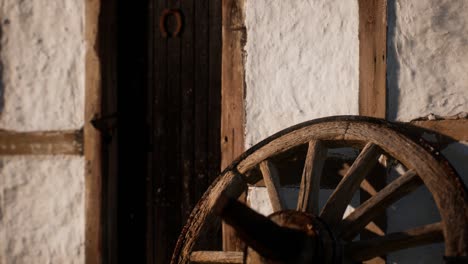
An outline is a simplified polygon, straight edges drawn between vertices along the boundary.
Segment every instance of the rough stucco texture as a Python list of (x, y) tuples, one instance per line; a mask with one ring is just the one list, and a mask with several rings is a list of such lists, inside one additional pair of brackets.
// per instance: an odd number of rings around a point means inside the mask
[(358, 66), (359, 62), (358, 21), (358, 10), (357, 1), (326, 0), (314, 1), (310, 0), (280, 1), (255, 0), (245, 2), (247, 35), (246, 52), (246, 144), (247, 148), (268, 136), (282, 129), (306, 120), (332, 115), (347, 114), (358, 114)]
[(85, 46), (83, 29), (84, 21), (84, 1), (62, 0), (34, 1), (2, 0), (0, 4), (0, 25), (1, 29), (0, 56), (1, 70), (0, 87), (0, 112), (0, 128), (20, 131), (74, 129), (79, 128), (83, 125), (84, 115), (84, 54)]
[(409, 0), (393, 0), (388, 2), (389, 13), (388, 22), (389, 33), (388, 38), (388, 68), (389, 116), (390, 120), (407, 121), (433, 113), (439, 115), (451, 115), (468, 110), (468, 1), (436, 0), (413, 1)]
[(80, 157), (61, 157), (9, 157), (0, 159), (0, 263), (4, 264), (23, 263), (84, 263), (84, 191), (84, 160)]

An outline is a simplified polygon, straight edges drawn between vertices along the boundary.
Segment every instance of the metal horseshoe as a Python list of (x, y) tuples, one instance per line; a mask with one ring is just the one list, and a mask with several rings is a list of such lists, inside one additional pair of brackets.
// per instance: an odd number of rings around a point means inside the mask
[(171, 37), (177, 37), (179, 34), (182, 28), (182, 16), (180, 10), (176, 9), (165, 9), (160, 16), (159, 27), (161, 33), (164, 38), (167, 38), (169, 35), (168, 31), (166, 27), (166, 21), (169, 16), (172, 15), (175, 17), (176, 21), (176, 27), (175, 31), (170, 34)]

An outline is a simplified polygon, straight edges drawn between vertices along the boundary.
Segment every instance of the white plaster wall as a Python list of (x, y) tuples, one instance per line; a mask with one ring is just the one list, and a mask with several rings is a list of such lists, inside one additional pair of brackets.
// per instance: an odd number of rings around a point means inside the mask
[(296, 0), (292, 1), (276, 0), (247, 0), (245, 6), (246, 13), (247, 41), (245, 48), (247, 56), (245, 69), (246, 81), (246, 144), (247, 148), (268, 136), (282, 129), (306, 120), (332, 115), (347, 114), (358, 114), (358, 47), (358, 10), (357, 1), (327, 0)]
[(388, 70), (389, 116), (390, 120), (408, 121), (432, 113), (444, 116), (468, 111), (468, 2), (463, 0), (393, 0), (388, 2), (389, 13), (388, 22), (389, 31), (388, 40)]
[(84, 159), (80, 157), (60, 156), (56, 157), (27, 156), (23, 157), (0, 157), (0, 263), (4, 264), (51, 263), (84, 263), (84, 221), (85, 217), (84, 198)]
[(85, 47), (83, 27), (84, 23), (84, 1), (65, 0), (30, 1), (2, 0), (0, 4), (0, 61), (1, 65), (0, 98), (0, 129), (5, 129), (22, 131), (75, 129), (82, 127), (84, 120), (84, 53)]
[[(58, 0), (36, 1), (2, 0), (0, 4), (0, 129), (20, 131), (42, 131), (80, 129), (84, 123), (84, 83), (85, 77), (84, 6), (85, 0)], [(56, 156), (16, 156), (14, 157), (0, 157), (0, 264), (21, 263), (84, 263), (84, 157)]]

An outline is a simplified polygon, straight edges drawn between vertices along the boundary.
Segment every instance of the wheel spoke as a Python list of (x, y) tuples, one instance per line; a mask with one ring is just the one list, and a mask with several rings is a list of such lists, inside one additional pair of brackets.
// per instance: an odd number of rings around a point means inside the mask
[(354, 261), (361, 261), (369, 259), (402, 249), (440, 242), (444, 240), (442, 224), (440, 223), (436, 223), (400, 232), (394, 233), (368, 240), (351, 242), (345, 245), (345, 255)]
[(345, 219), (344, 219), (340, 228), (341, 232), (340, 237), (345, 240), (351, 240), (372, 220), (381, 212), (387, 208), (390, 205), (413, 191), (423, 183), (419, 176), (418, 177), (414, 171), (409, 170), (388, 185), (374, 196), (369, 199), (357, 208)]
[(297, 208), (298, 211), (308, 212), (316, 215), (318, 214), (320, 181), (324, 163), (327, 155), (327, 150), (324, 146), (320, 141), (313, 140), (309, 142), (308, 150), (305, 161), (304, 166), (300, 188), (298, 199)]
[(285, 209), (285, 204), (280, 194), (280, 184), (278, 171), (272, 162), (265, 160), (260, 165), (260, 169), (262, 173), (265, 184), (267, 188), (268, 193), (271, 204), (274, 212), (279, 211)]
[(382, 153), (382, 150), (376, 145), (372, 143), (368, 143), (361, 152), (346, 174), (340, 182), (321, 211), (320, 217), (326, 221), (331, 227), (336, 227), (341, 220), (347, 206), (350, 202), (354, 194), (359, 187), (361, 183), (377, 162), (379, 157)]
[(227, 264), (227, 263), (234, 264), (243, 264), (243, 252), (229, 251), (195, 251), (191, 253), (190, 260), (193, 263), (201, 263), (222, 264), (220, 263)]
[(284, 260), (292, 258), (300, 254), (305, 245), (314, 246), (316, 233), (309, 235), (300, 230), (280, 225), (271, 219), (263, 215), (258, 213), (243, 203), (223, 195), (221, 195), (214, 208), (214, 213), (221, 217), (221, 219), (234, 228), (239, 236), (245, 243), (248, 246), (264, 257), (273, 260)]

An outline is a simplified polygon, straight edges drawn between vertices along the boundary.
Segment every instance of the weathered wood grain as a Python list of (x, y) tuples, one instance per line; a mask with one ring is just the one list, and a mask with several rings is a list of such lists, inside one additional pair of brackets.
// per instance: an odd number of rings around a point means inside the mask
[[(222, 0), (222, 43), (221, 90), (221, 170), (225, 169), (232, 161), (244, 152), (244, 134), (245, 114), (244, 99), (245, 83), (244, 58), (243, 49), (246, 39), (246, 31), (244, 23), (244, 0)], [(230, 227), (223, 224), (223, 249), (233, 251), (243, 250), (243, 246), (241, 242), (236, 236), (234, 231)], [(243, 196), (242, 200), (246, 200)]]
[[(242, 155), (229, 169), (206, 195), (215, 199), (216, 195), (212, 194), (214, 188), (218, 189), (214, 193), (236, 190), (238, 194), (242, 193), (242, 184), (252, 181), (249, 174), (242, 176), (237, 173), (250, 171), (262, 161), (315, 139), (326, 142), (328, 147), (334, 143), (354, 145), (369, 142), (379, 147), (388, 155), (402, 163), (406, 168), (413, 169), (421, 178), (425, 185), (432, 194), (441, 216), (440, 228), (444, 238), (446, 256), (468, 255), (468, 196), (461, 180), (442, 157), (437, 156), (399, 132), (401, 124), (396, 124), (370, 118), (350, 116), (343, 116), (314, 120), (297, 125), (277, 133), (254, 147)], [(204, 222), (211, 220), (208, 216), (212, 206), (212, 199), (201, 201), (192, 215), (179, 240), (178, 246), (173, 256), (174, 263), (187, 263), (186, 255), (190, 252)], [(237, 184), (230, 181), (235, 179), (240, 180)], [(231, 177), (235, 175), (240, 177)]]
[(454, 119), (450, 120), (448, 119), (446, 120), (422, 120), (414, 121), (410, 122), (411, 124), (443, 135), (451, 138), (457, 141), (468, 141), (468, 119)]
[[(359, 115), (382, 118), (386, 119), (387, 107), (386, 70), (387, 66), (386, 58), (387, 38), (387, 0), (358, 0), (359, 16)], [(379, 168), (376, 167), (366, 182), (378, 189), (385, 185), (385, 178), (380, 175), (372, 175), (379, 174)], [(374, 222), (384, 230), (386, 226), (386, 216), (382, 215)], [(370, 197), (369, 193), (361, 190), (360, 200), (363, 202)], [(374, 261), (371, 263), (385, 263), (385, 261)], [(362, 237), (366, 237), (369, 235), (363, 232)]]
[(280, 184), (278, 171), (272, 162), (266, 160), (259, 164), (262, 173), (264, 182), (267, 188), (269, 198), (274, 212), (280, 211), (285, 209), (285, 202), (282, 197), (280, 193)]
[(312, 213), (314, 215), (318, 215), (320, 182), (322, 172), (326, 157), (327, 157), (327, 150), (320, 141), (313, 140), (309, 142), (309, 143), (301, 181), (299, 193), (298, 197), (297, 210), (300, 211)]
[(85, 63), (85, 91), (84, 136), (85, 176), (85, 246), (85, 262), (88, 264), (97, 264), (102, 262), (102, 212), (101, 208), (102, 202), (102, 177), (101, 136), (99, 132), (92, 126), (91, 121), (101, 115), (101, 75), (100, 64), (98, 56), (98, 31), (100, 7), (100, 0), (87, 0), (85, 3), (85, 23), (84, 27), (86, 44)]
[(350, 240), (375, 217), (386, 209), (390, 205), (401, 198), (410, 193), (418, 187), (423, 184), (421, 180), (414, 171), (410, 170), (396, 179), (353, 211), (348, 217), (344, 219), (341, 228), (341, 237), (346, 240)]
[(69, 131), (55, 131), (33, 132), (19, 132), (0, 130), (0, 155), (83, 155), (83, 130)]
[(325, 124), (317, 124), (314, 126), (308, 126), (298, 127), (294, 127), (283, 132), (290, 132), (278, 137), (278, 134), (271, 137), (267, 144), (257, 145), (257, 148), (251, 148), (250, 152), (246, 153), (246, 157), (239, 161), (237, 168), (239, 172), (244, 173), (248, 171), (264, 160), (268, 158), (284, 152), (295, 146), (305, 144), (312, 140), (320, 140), (327, 141), (327, 146), (330, 142), (343, 141), (348, 124), (347, 122), (332, 122)]
[(444, 239), (442, 223), (436, 223), (400, 232), (392, 233), (382, 237), (374, 238), (374, 239), (351, 242), (345, 246), (345, 254), (353, 260), (356, 261), (360, 261), (387, 254), (388, 253), (402, 249), (414, 247), (433, 243), (442, 242)]
[(179, 238), (173, 254), (171, 262), (172, 264), (179, 263), (188, 263), (192, 250), (192, 249), (201, 233), (204, 226), (206, 226), (207, 222), (212, 221), (214, 216), (213, 213), (214, 207), (218, 200), (221, 194), (231, 197), (239, 197), (247, 187), (244, 177), (238, 173), (231, 171), (227, 171), (216, 179), (193, 210)]
[(387, 0), (358, 0), (359, 10), (359, 114), (365, 116), (369, 116), (382, 118), (386, 118), (386, 65), (387, 11)]
[[(240, 172), (246, 172), (261, 161), (298, 145), (303, 144), (313, 139), (328, 141), (345, 141), (349, 142), (368, 141), (377, 143), (388, 154), (396, 158), (408, 168), (414, 168), (417, 174), (421, 176), (425, 184), (431, 191), (439, 209), (443, 208), (441, 214), (448, 219), (458, 223), (459, 232), (454, 232), (446, 241), (449, 245), (446, 249), (446, 253), (461, 252), (467, 250), (468, 245), (459, 243), (464, 235), (468, 238), (468, 229), (464, 224), (468, 216), (468, 208), (464, 196), (460, 196), (459, 192), (449, 193), (445, 190), (456, 189), (463, 184), (459, 178), (451, 177), (441, 183), (439, 175), (453, 174), (453, 172), (442, 164), (434, 159), (431, 154), (416, 143), (394, 130), (391, 124), (369, 118), (351, 117), (335, 117), (321, 119), (303, 123), (282, 131), (268, 139), (251, 150), (239, 162), (237, 167)], [(460, 211), (451, 208), (465, 208)], [(454, 204), (447, 203), (450, 199)], [(365, 120), (369, 122), (359, 122)]]
[(342, 218), (344, 213), (354, 194), (358, 189), (362, 181), (378, 161), (379, 156), (381, 155), (382, 151), (378, 146), (372, 143), (368, 143), (359, 155), (345, 176), (336, 188), (323, 208), (319, 216), (324, 219), (332, 228), (337, 227)]
[(244, 151), (244, 93), (245, 87), (244, 78), (244, 59), (243, 48), (246, 38), (246, 31), (244, 23), (244, 1), (232, 0), (223, 0), (222, 5), (222, 62), (221, 79), (222, 85), (221, 108), (221, 149), (222, 153), (221, 162), (221, 169), (225, 168)]
[(191, 253), (190, 260), (193, 263), (222, 264), (226, 263), (234, 264), (243, 264), (243, 252), (227, 251), (196, 251)]

